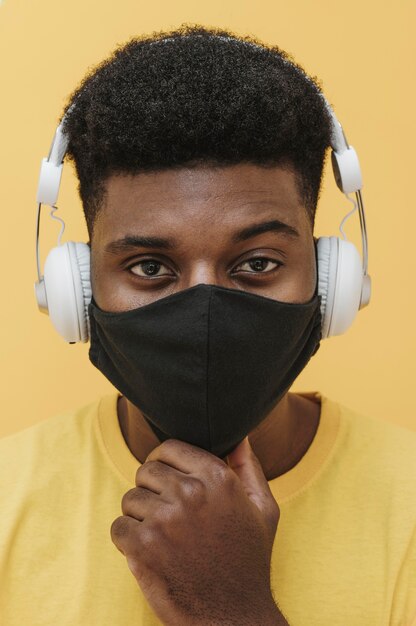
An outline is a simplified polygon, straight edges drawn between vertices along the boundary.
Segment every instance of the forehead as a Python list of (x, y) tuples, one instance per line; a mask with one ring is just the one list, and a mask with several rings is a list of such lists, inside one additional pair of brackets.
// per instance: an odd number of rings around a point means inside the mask
[(308, 229), (309, 221), (306, 210), (301, 200), (293, 171), (279, 167), (261, 167), (250, 163), (223, 167), (205, 166), (187, 167), (135, 174), (119, 174), (110, 176), (105, 183), (106, 194), (94, 228), (94, 234), (106, 239), (124, 235), (128, 230), (167, 228), (185, 233), (193, 230), (237, 227), (257, 218), (280, 219), (300, 231)]

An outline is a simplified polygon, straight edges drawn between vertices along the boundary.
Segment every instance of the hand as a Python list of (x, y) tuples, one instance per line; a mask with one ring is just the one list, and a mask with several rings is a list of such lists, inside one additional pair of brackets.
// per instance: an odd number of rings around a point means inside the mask
[(136, 473), (136, 487), (128, 491), (123, 497), (121, 506), (123, 514), (114, 521), (111, 527), (111, 538), (118, 549), (126, 556), (128, 565), (152, 608), (162, 622), (167, 626), (205, 625), (261, 625), (282, 623), (276, 616), (281, 616), (274, 602), (270, 588), (270, 560), (280, 512), (273, 497), (259, 461), (254, 454), (247, 437), (226, 458), (228, 463), (201, 448), (173, 439), (167, 440), (153, 450)]

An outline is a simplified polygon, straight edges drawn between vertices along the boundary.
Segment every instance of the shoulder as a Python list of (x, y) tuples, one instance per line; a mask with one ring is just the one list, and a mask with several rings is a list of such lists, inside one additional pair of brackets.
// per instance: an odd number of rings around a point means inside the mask
[(321, 422), (319, 426), (333, 445), (336, 456), (345, 457), (349, 463), (354, 456), (356, 465), (371, 464), (381, 472), (384, 470), (396, 474), (405, 468), (409, 470), (411, 479), (416, 481), (416, 473), (411, 471), (416, 469), (416, 430), (412, 430), (385, 419), (379, 418), (357, 410), (318, 391), (311, 392), (301, 392), (297, 394), (310, 401), (320, 405), (320, 414)]
[(31, 441), (44, 441), (52, 439), (56, 437), (61, 437), (69, 431), (73, 431), (74, 425), (82, 423), (83, 419), (90, 414), (92, 410), (98, 406), (99, 400), (84, 406), (71, 410), (65, 411), (42, 420), (15, 433), (0, 438), (0, 445), (3, 451), (9, 447), (24, 446)]
[(52, 473), (81, 453), (91, 437), (91, 430), (94, 418), (97, 413), (100, 399), (85, 406), (50, 417), (22, 430), (7, 436), (0, 438), (0, 489), (30, 480), (33, 486), (48, 474)]
[[(344, 443), (353, 448), (358, 458), (378, 460), (378, 467), (395, 472), (406, 468), (411, 469), (416, 469), (416, 432), (395, 423), (354, 410), (340, 403), (337, 403), (344, 437)], [(416, 474), (412, 473), (411, 479), (416, 481)]]
[(377, 502), (389, 512), (391, 523), (397, 518), (409, 531), (414, 529), (416, 522), (416, 432), (389, 421), (356, 411), (338, 402), (340, 425), (336, 456), (344, 470), (350, 477), (357, 494), (363, 494), (361, 502), (364, 506)]

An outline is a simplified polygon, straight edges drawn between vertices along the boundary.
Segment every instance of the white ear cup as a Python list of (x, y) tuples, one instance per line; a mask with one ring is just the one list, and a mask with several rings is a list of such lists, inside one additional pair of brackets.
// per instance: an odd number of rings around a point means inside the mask
[[(68, 242), (71, 258), (71, 264), (73, 259), (75, 264), (75, 268), (73, 273), (74, 279), (74, 287), (78, 290), (77, 301), (81, 307), (78, 311), (80, 330), (81, 328), (81, 341), (84, 342), (88, 341), (90, 332), (89, 323), (88, 306), (91, 300), (92, 292), (90, 278), (90, 249), (87, 244), (80, 242)], [(76, 273), (76, 267), (79, 271), (80, 284), (75, 278)], [(75, 253), (75, 258), (72, 254)], [(81, 290), (78, 289), (80, 285)]]
[(363, 271), (360, 256), (355, 246), (351, 242), (334, 237), (320, 237), (317, 242), (318, 274), (318, 293), (321, 297), (322, 331), (322, 338), (342, 334), (350, 327), (359, 309), (363, 282)]
[(44, 288), (46, 295), (48, 313), (54, 326), (58, 332), (66, 341), (71, 343), (88, 341), (89, 335), (88, 312), (88, 305), (91, 299), (90, 270), (90, 251), (88, 245), (84, 243), (68, 242), (52, 249), (49, 253), (45, 262), (44, 273)]

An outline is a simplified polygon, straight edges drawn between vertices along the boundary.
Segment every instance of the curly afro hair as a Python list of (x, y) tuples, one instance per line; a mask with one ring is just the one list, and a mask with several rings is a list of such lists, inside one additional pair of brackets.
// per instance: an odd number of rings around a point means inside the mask
[(70, 97), (64, 111), (63, 131), (69, 138), (67, 158), (74, 162), (79, 182), (78, 189), (91, 237), (96, 216), (105, 197), (105, 181), (109, 175), (117, 173), (134, 174), (145, 171), (206, 164), (225, 165), (248, 162), (263, 166), (281, 165), (295, 172), (298, 191), (313, 226), (319, 194), (326, 151), (331, 139), (331, 120), (322, 97), (317, 79), (309, 76), (288, 54), (277, 47), (268, 46), (251, 37), (241, 37), (227, 31), (199, 26), (184, 25), (176, 30), (133, 39), (115, 49), (111, 56), (89, 71)]

